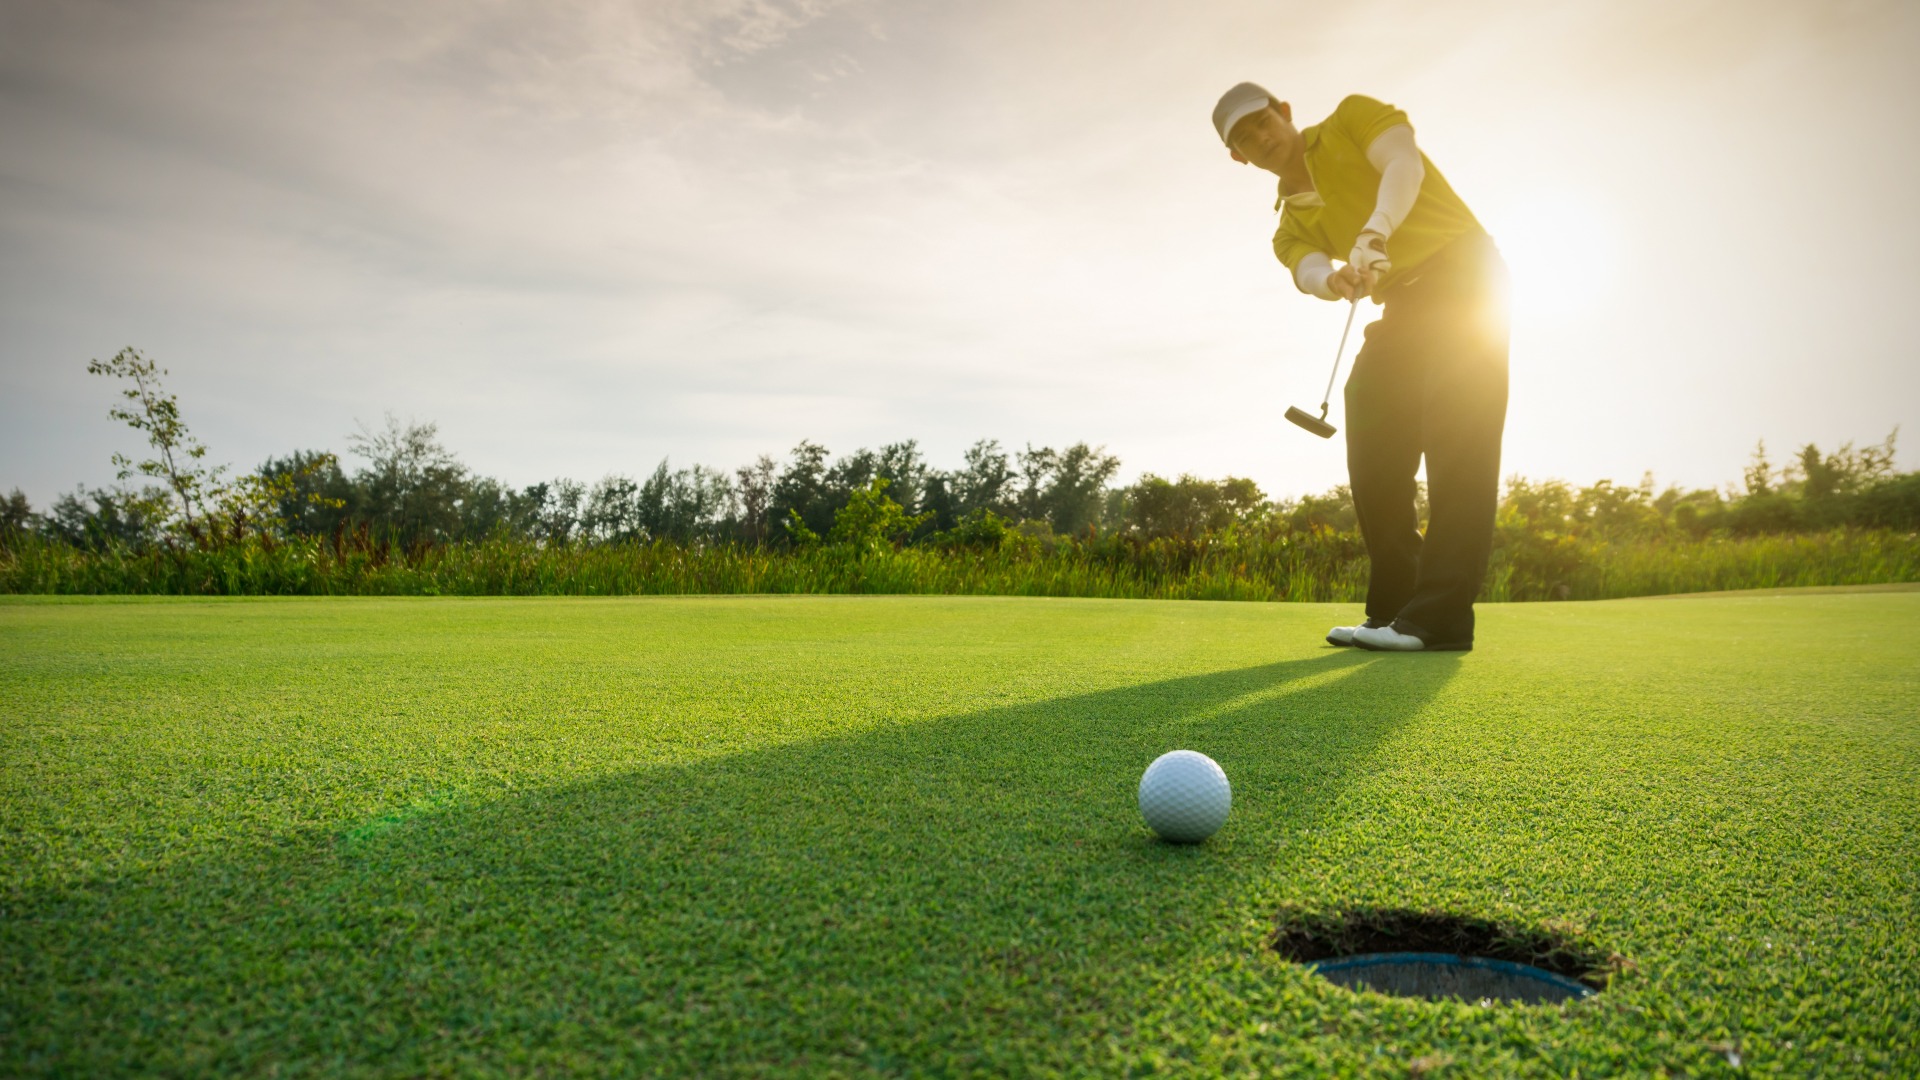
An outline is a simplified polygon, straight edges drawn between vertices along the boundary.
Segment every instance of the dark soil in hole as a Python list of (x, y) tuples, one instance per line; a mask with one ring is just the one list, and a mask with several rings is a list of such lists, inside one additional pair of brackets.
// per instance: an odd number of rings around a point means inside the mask
[(1604, 989), (1610, 976), (1631, 962), (1580, 941), (1578, 926), (1552, 923), (1536, 927), (1441, 912), (1363, 908), (1338, 911), (1281, 910), (1270, 946), (1289, 961), (1309, 962), (1374, 953), (1446, 953), (1523, 963), (1579, 982), (1593, 989)]

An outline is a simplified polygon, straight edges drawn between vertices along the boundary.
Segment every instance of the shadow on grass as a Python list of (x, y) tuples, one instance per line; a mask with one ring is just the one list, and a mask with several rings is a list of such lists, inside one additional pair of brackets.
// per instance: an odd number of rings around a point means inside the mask
[[(1224, 948), (1260, 948), (1249, 894), (1283, 862), (1287, 836), (1313, 821), (1382, 739), (1431, 699), (1458, 668), (1457, 655), (1379, 657), (1340, 651), (1292, 661), (983, 711), (630, 774), (442, 810), (55, 895), (25, 897), (8, 938), (33, 953), (17, 967), (0, 1059), (13, 1072), (261, 1070), (439, 1072), (608, 1068), (669, 1072), (1017, 1070), (1044, 1056), (1062, 1060), (1126, 1033), (1165, 978)], [(1235, 785), (1234, 816), (1213, 842), (1182, 848), (1155, 841), (1138, 819), (1133, 787), (1148, 760), (1182, 746), (1219, 759)]]

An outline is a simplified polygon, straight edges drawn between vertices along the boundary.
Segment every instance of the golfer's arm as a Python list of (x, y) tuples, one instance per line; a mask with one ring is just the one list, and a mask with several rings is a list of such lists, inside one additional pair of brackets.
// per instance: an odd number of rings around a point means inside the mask
[(1339, 299), (1329, 285), (1328, 281), (1334, 270), (1330, 257), (1322, 252), (1312, 252), (1302, 257), (1294, 268), (1293, 275), (1297, 288), (1302, 292), (1328, 300)]
[(1389, 237), (1405, 219), (1417, 200), (1424, 177), (1424, 164), (1411, 127), (1403, 124), (1390, 128), (1376, 137), (1366, 150), (1368, 160), (1381, 174), (1375, 210), (1364, 228)]

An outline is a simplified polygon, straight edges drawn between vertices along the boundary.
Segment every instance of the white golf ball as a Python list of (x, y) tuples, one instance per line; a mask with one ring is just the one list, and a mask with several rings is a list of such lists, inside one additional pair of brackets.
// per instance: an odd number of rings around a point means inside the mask
[(1209, 837), (1225, 823), (1231, 807), (1231, 789), (1224, 771), (1209, 757), (1196, 751), (1176, 750), (1162, 755), (1150, 764), (1141, 778), (1138, 795), (1139, 808), (1148, 825), (1165, 840), (1184, 843), (1196, 843)]

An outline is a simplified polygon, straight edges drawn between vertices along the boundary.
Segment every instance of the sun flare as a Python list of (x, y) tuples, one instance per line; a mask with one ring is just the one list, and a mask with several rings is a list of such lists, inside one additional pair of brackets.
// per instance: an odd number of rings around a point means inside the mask
[(1511, 268), (1517, 317), (1578, 318), (1600, 309), (1616, 282), (1620, 261), (1616, 227), (1606, 206), (1590, 197), (1569, 192), (1537, 195), (1512, 203), (1487, 223)]

